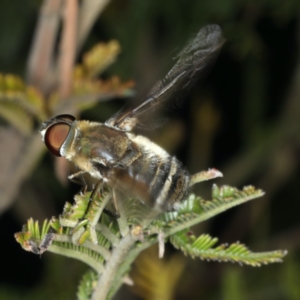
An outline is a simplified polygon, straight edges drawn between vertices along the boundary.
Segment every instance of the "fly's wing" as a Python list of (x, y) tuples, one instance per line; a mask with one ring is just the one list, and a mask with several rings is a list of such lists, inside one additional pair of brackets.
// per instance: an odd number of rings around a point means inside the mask
[(163, 79), (156, 83), (147, 96), (145, 101), (141, 103), (133, 109), (123, 109), (107, 121), (106, 124), (120, 128), (121, 130), (130, 131), (136, 126), (142, 124), (144, 118), (156, 110), (175, 94), (178, 90), (188, 87), (195, 78), (215, 59), (225, 40), (222, 35), (221, 28), (217, 25), (207, 25), (200, 30), (194, 39), (189, 42), (175, 58), (176, 62), (175, 64)]

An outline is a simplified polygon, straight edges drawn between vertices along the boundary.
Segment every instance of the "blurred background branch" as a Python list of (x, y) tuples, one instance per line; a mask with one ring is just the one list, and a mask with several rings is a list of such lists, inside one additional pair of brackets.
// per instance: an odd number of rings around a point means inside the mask
[(54, 51), (61, 19), (63, 0), (51, 0), (49, 1), (43, 1), (35, 30), (35, 34), (33, 40), (28, 60), (27, 73), (27, 78), (28, 84), (33, 85), (45, 94), (48, 94), (51, 88), (54, 84), (53, 81), (54, 55)]
[(110, 2), (110, 0), (83, 0), (81, 4), (81, 7), (78, 19), (77, 43), (76, 48), (77, 52), (79, 52), (88, 36), (92, 27), (102, 12)]
[(76, 42), (77, 32), (78, 0), (66, 0), (64, 4), (63, 17), (63, 27), (59, 52), (58, 63), (59, 77), (58, 75), (59, 85), (59, 94), (61, 99), (64, 100), (71, 94), (72, 86), (73, 72), (75, 55), (76, 51)]

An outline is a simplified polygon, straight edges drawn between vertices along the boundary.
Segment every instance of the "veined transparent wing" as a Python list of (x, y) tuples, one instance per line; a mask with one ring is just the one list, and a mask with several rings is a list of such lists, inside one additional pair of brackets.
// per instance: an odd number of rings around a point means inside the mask
[(225, 41), (223, 37), (221, 28), (217, 25), (208, 25), (200, 29), (196, 36), (183, 48), (175, 58), (176, 62), (175, 64), (163, 79), (157, 82), (148, 94), (145, 100), (131, 109), (123, 109), (107, 121), (106, 124), (117, 127), (126, 131), (131, 131), (134, 127), (144, 123), (145, 117), (166, 103), (166, 101), (172, 98), (172, 96), (176, 97), (175, 93), (181, 89), (183, 89), (190, 85), (204, 69), (212, 63), (216, 57)]

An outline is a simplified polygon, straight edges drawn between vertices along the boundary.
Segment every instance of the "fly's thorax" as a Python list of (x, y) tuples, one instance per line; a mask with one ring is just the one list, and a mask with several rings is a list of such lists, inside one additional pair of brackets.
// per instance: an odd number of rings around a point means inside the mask
[(96, 122), (82, 121), (75, 121), (72, 125), (68, 136), (62, 148), (62, 155), (79, 167), (82, 170), (89, 173), (92, 177), (99, 178), (103, 178), (103, 170), (120, 166), (122, 167), (126, 167), (132, 163), (139, 155), (139, 151), (135, 144), (130, 140), (125, 132), (113, 127)]
[(130, 157), (134, 157), (137, 149), (136, 148), (128, 137), (126, 132), (120, 130), (116, 128), (99, 123), (90, 123), (90, 126), (84, 126), (85, 128), (81, 130), (81, 135), (79, 144), (80, 150), (83, 155), (87, 155), (94, 163), (99, 163), (109, 168), (117, 166), (119, 164), (125, 167), (135, 158), (130, 159)]
[(101, 127), (102, 125), (101, 123), (85, 121), (79, 121), (75, 120), (72, 124), (68, 135), (60, 150), (61, 155), (67, 158), (68, 160), (73, 161), (75, 157), (79, 155), (87, 158), (90, 156), (91, 140), (89, 137), (89, 131), (92, 129)]

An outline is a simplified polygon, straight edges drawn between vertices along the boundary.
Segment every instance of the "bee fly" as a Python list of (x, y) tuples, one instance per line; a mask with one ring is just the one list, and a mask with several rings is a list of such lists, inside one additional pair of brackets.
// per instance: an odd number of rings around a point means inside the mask
[(74, 116), (66, 115), (59, 115), (42, 124), (41, 133), (47, 147), (55, 156), (62, 156), (71, 161), (81, 170), (70, 176), (70, 179), (85, 173), (89, 173), (93, 177), (108, 184), (115, 191), (125, 192), (158, 211), (178, 210), (180, 203), (188, 194), (192, 185), (203, 180), (223, 176), (216, 170), (210, 170), (209, 178), (203, 179), (203, 172), (191, 176), (187, 170), (177, 158), (170, 155), (163, 149), (142, 135), (136, 135), (131, 131), (136, 127), (141, 126), (147, 115), (163, 104), (180, 89), (187, 87), (195, 76), (202, 72), (216, 56), (224, 42), (219, 25), (208, 25), (200, 30), (194, 39), (188, 43), (181, 52), (177, 55), (175, 64), (165, 77), (154, 86), (144, 101), (132, 109), (123, 109), (104, 123), (75, 120)]

